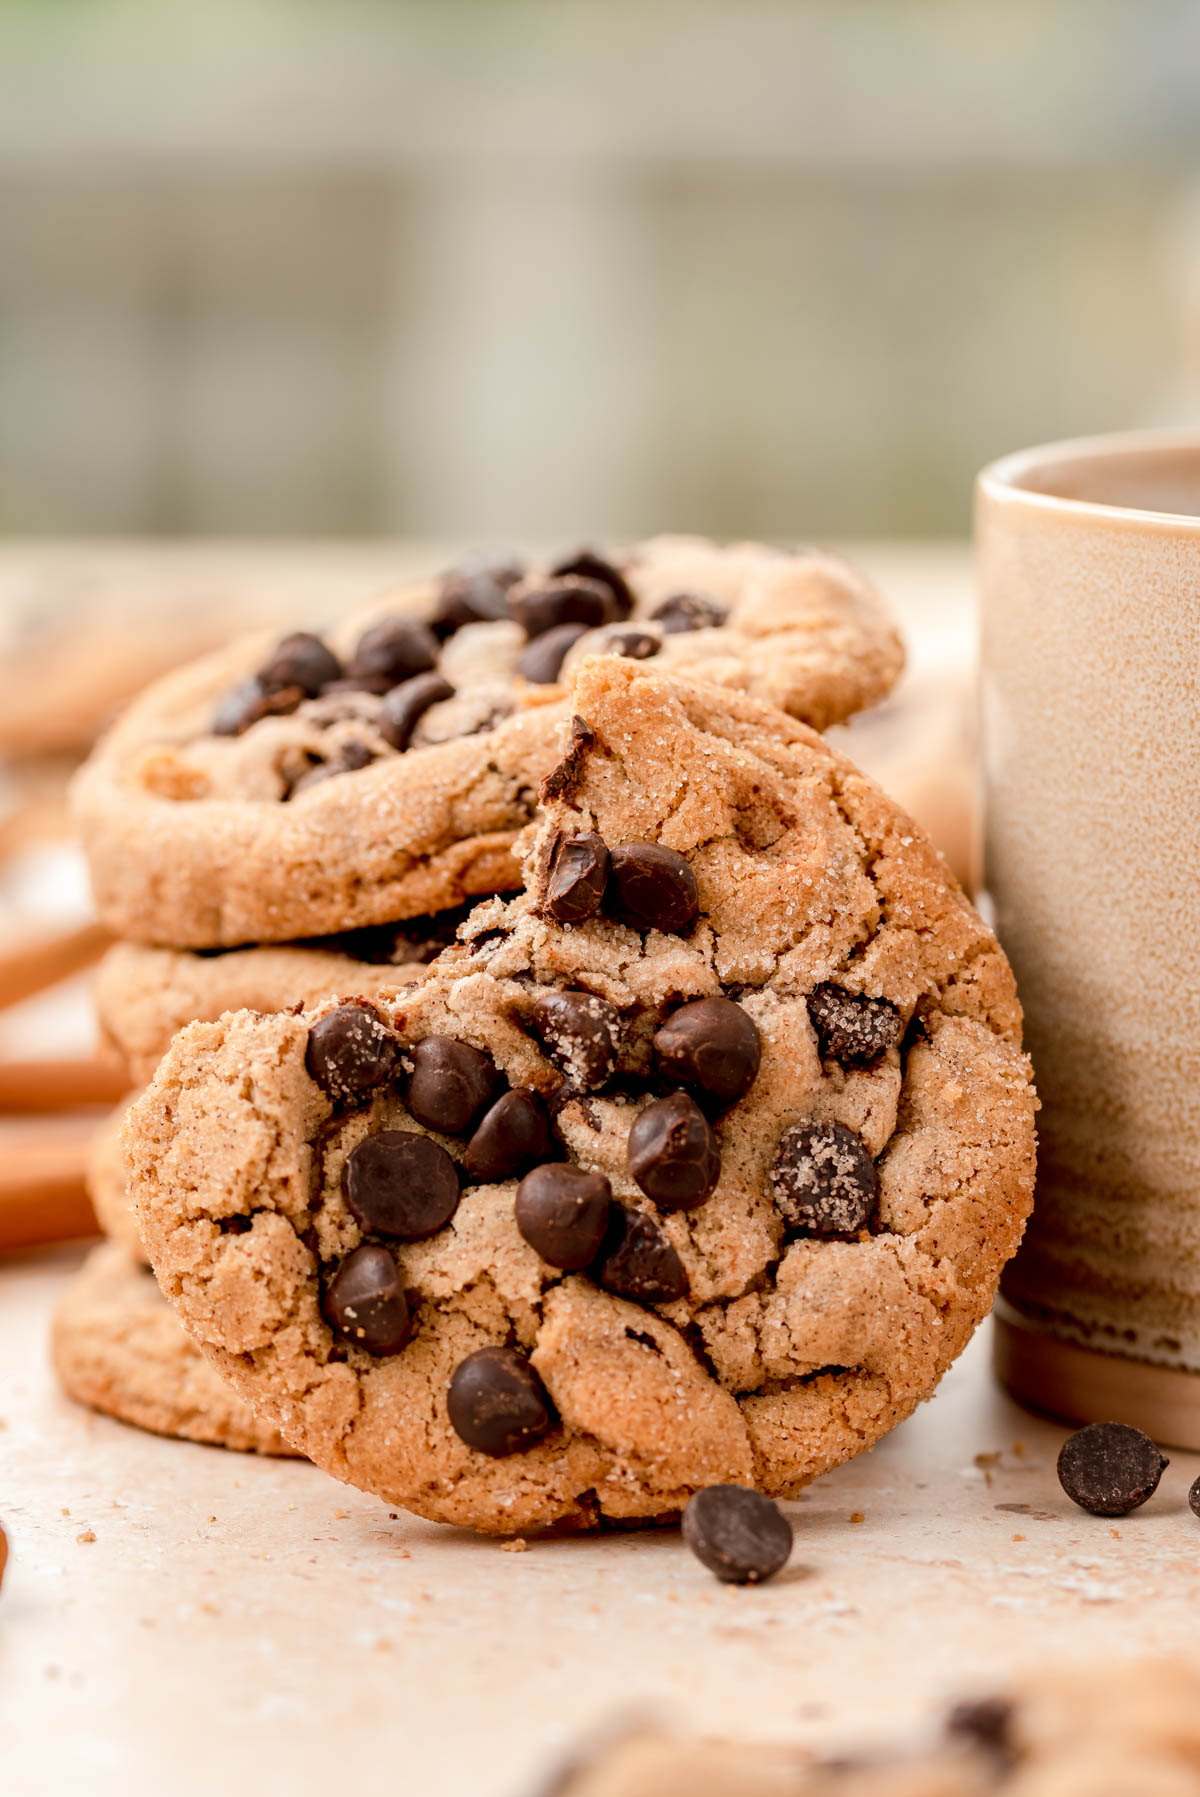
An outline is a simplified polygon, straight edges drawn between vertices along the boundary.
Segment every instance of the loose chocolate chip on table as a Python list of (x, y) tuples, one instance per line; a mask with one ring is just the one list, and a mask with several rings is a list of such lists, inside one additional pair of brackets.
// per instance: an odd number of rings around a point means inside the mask
[(567, 1084), (577, 1090), (593, 1090), (604, 1084), (613, 1072), (619, 1035), (619, 1015), (611, 1003), (581, 989), (543, 994), (534, 1007), (533, 1026), (548, 1054), (564, 1075)]
[(552, 1421), (550, 1402), (542, 1384), (526, 1357), (511, 1348), (489, 1347), (470, 1354), (453, 1370), (446, 1403), (451, 1424), (465, 1445), (496, 1458), (526, 1449), (549, 1429)]
[(558, 836), (551, 852), (545, 902), (545, 911), (558, 922), (566, 924), (580, 923), (595, 913), (602, 903), (609, 869), (609, 854), (602, 837), (594, 832), (572, 836)]
[(377, 760), (375, 752), (365, 744), (355, 739), (350, 739), (340, 745), (332, 757), (309, 768), (291, 783), (286, 796), (290, 799), (316, 785), (346, 772), (357, 771)]
[(902, 1022), (898, 1009), (887, 1000), (847, 991), (831, 983), (823, 983), (814, 988), (807, 1001), (809, 1015), (818, 1037), (822, 1057), (835, 1060), (844, 1067), (867, 1067), (876, 1061), (900, 1039)]
[(593, 1269), (593, 1276), (603, 1288), (617, 1295), (648, 1303), (668, 1302), (683, 1296), (688, 1292), (687, 1274), (679, 1255), (653, 1218), (642, 1211), (614, 1202), (610, 1210), (608, 1229)]
[(348, 1206), (364, 1230), (402, 1240), (422, 1240), (438, 1232), (451, 1219), (459, 1203), (460, 1189), (456, 1165), (444, 1148), (427, 1137), (410, 1131), (390, 1130), (367, 1137), (352, 1150), (343, 1168), (342, 1187)]
[(1057, 1460), (1058, 1479), (1067, 1495), (1083, 1509), (1098, 1516), (1124, 1516), (1141, 1505), (1154, 1493), (1168, 1461), (1149, 1437), (1135, 1427), (1117, 1422), (1097, 1422), (1080, 1429), (1064, 1442)]
[(562, 1162), (538, 1166), (521, 1180), (515, 1199), (515, 1218), (521, 1235), (549, 1265), (565, 1270), (581, 1270), (589, 1265), (598, 1253), (605, 1237), (611, 1205), (611, 1187), (607, 1177)]
[(627, 1151), (629, 1169), (640, 1188), (663, 1211), (688, 1211), (702, 1204), (715, 1188), (720, 1174), (720, 1155), (712, 1127), (693, 1099), (684, 1093), (678, 1092), (652, 1102), (640, 1112), (629, 1133)]
[(614, 848), (610, 855), (613, 907), (619, 914), (639, 928), (655, 928), (666, 933), (682, 934), (690, 930), (698, 915), (699, 899), (696, 877), (686, 858), (674, 850), (652, 842), (634, 842)]
[(661, 651), (661, 639), (650, 632), (634, 628), (611, 633), (606, 639), (604, 647), (607, 652), (629, 659), (640, 660), (652, 658)]
[(532, 685), (552, 684), (558, 679), (567, 654), (576, 641), (587, 634), (589, 626), (581, 623), (568, 623), (554, 627), (534, 639), (518, 658), (516, 672)]
[(659, 622), (665, 634), (675, 634), (704, 628), (719, 627), (726, 621), (727, 609), (708, 595), (682, 592), (666, 598), (651, 613), (652, 620)]
[(860, 1137), (841, 1123), (823, 1120), (789, 1126), (780, 1139), (771, 1178), (775, 1203), (789, 1228), (822, 1237), (853, 1236), (868, 1222), (878, 1198), (878, 1177), (871, 1154)]
[(348, 674), (364, 689), (382, 694), (410, 678), (436, 669), (439, 645), (428, 625), (416, 619), (397, 618), (384, 620), (368, 629), (359, 641), (349, 664)]
[(793, 1528), (773, 1500), (758, 1492), (735, 1485), (714, 1485), (694, 1493), (683, 1512), (682, 1529), (684, 1541), (695, 1556), (722, 1582), (742, 1584), (763, 1582), (778, 1572), (789, 1558), (793, 1544)]
[(407, 749), (414, 729), (423, 714), (434, 705), (454, 696), (455, 688), (436, 671), (416, 675), (390, 690), (385, 697), (379, 713), (378, 726), (380, 733), (391, 746), (401, 752)]
[(960, 1703), (950, 1710), (945, 1722), (945, 1731), (949, 1736), (971, 1742), (1005, 1758), (1012, 1755), (1012, 1727), (1014, 1712), (1012, 1701), (1003, 1697), (985, 1697)]
[(329, 683), (340, 679), (342, 671), (339, 660), (319, 636), (305, 631), (287, 635), (257, 671), (257, 680), (270, 692), (298, 685), (307, 696), (314, 697)]
[(400, 1351), (411, 1337), (411, 1317), (395, 1260), (385, 1247), (364, 1243), (348, 1256), (329, 1285), (325, 1295), (325, 1310), (330, 1322), (339, 1333), (375, 1354), (388, 1354)]
[(628, 617), (633, 609), (633, 595), (621, 571), (610, 561), (595, 551), (585, 547), (572, 552), (555, 563), (550, 571), (554, 577), (577, 576), (602, 584), (610, 590), (617, 608), (614, 615), (621, 619)]
[(1200, 1476), (1193, 1483), (1189, 1490), (1189, 1505), (1192, 1511), (1196, 1516), (1200, 1517)]
[(306, 696), (303, 689), (298, 685), (270, 691), (254, 676), (239, 682), (224, 695), (215, 708), (209, 726), (211, 735), (235, 736), (243, 733), (256, 723), (269, 716), (286, 715), (296, 710)]
[(375, 1011), (361, 1004), (345, 1003), (332, 1010), (310, 1029), (306, 1055), (306, 1068), (311, 1078), (327, 1093), (337, 1099), (362, 1097), (382, 1085), (392, 1076), (397, 1060), (397, 1043)]
[(406, 1094), (407, 1109), (419, 1123), (445, 1134), (465, 1133), (496, 1094), (500, 1080), (495, 1064), (482, 1052), (451, 1037), (439, 1034), (425, 1037), (408, 1051), (413, 1067)]
[(502, 1095), (484, 1114), (470, 1139), (463, 1160), (464, 1171), (471, 1180), (498, 1181), (509, 1178), (547, 1153), (550, 1140), (549, 1120), (544, 1106), (537, 1093), (528, 1088), (518, 1087)]
[(590, 579), (567, 577), (549, 581), (542, 585), (519, 590), (509, 597), (512, 614), (531, 638), (536, 638), (553, 628), (570, 623), (593, 627), (616, 620), (619, 615), (615, 598), (609, 586)]
[(756, 1024), (739, 1004), (726, 998), (709, 998), (689, 1002), (673, 1012), (654, 1036), (653, 1043), (660, 1071), (667, 1077), (702, 1093), (724, 1107), (738, 1101), (750, 1087), (759, 1071), (762, 1044)]

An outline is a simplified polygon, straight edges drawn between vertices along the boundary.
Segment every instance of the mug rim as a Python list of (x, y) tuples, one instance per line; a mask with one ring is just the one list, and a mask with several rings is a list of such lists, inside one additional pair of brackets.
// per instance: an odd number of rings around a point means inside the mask
[(1149, 458), (1172, 452), (1192, 452), (1200, 463), (1200, 428), (1123, 431), (1057, 441), (1012, 452), (985, 465), (976, 478), (976, 495), (1003, 504), (1026, 505), (1059, 515), (1102, 520), (1115, 526), (1170, 528), (1174, 532), (1200, 535), (1200, 515), (1119, 505), (1097, 500), (1087, 500), (1041, 491), (1023, 484), (1033, 473), (1059, 463), (1100, 464), (1111, 460)]

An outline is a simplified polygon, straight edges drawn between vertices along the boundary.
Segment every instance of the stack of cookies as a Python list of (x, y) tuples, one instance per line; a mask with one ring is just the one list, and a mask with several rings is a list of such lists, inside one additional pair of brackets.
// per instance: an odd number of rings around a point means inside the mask
[(66, 1388), (86, 1402), (164, 1432), (308, 1456), (340, 1477), (427, 1516), (501, 1533), (661, 1516), (716, 1481), (787, 1494), (876, 1439), (927, 1395), (987, 1309), (1032, 1200), (1034, 1102), (1011, 975), (999, 949), (918, 827), (816, 733), (886, 693), (903, 660), (895, 633), (871, 589), (833, 557), (661, 538), (610, 558), (586, 551), (546, 569), (479, 560), (375, 605), (326, 635), (240, 643), (151, 687), (101, 745), (78, 782), (78, 810), (102, 919), (120, 935), (98, 983), (102, 1024), (143, 1090), (95, 1167), (95, 1189), (110, 1234), (60, 1308), (55, 1357)]

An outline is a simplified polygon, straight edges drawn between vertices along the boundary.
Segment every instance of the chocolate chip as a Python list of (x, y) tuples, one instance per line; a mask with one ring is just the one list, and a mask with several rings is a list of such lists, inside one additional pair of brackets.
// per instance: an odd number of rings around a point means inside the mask
[(257, 678), (265, 689), (273, 691), (299, 686), (308, 697), (316, 696), (325, 686), (341, 677), (342, 669), (338, 659), (319, 636), (305, 631), (287, 635), (257, 671)]
[(822, 1237), (852, 1236), (868, 1222), (878, 1199), (878, 1179), (873, 1159), (861, 1138), (842, 1124), (830, 1121), (816, 1121), (792, 1125), (780, 1139), (771, 1178), (775, 1203), (789, 1228)]
[(327, 760), (315, 764), (292, 782), (286, 795), (288, 799), (294, 798), (297, 794), (340, 774), (361, 769), (378, 759), (373, 750), (357, 739), (349, 739), (340, 745), (335, 754)]
[(597, 748), (599, 739), (588, 722), (576, 714), (572, 719), (568, 745), (563, 758), (543, 780), (539, 794), (543, 801), (559, 798), (569, 798), (573, 796), (582, 777), (588, 755)]
[(609, 586), (591, 579), (569, 577), (522, 589), (510, 596), (510, 610), (532, 640), (553, 628), (570, 623), (593, 627), (616, 620), (620, 615), (615, 598)]
[(589, 1265), (598, 1253), (605, 1237), (611, 1205), (611, 1182), (600, 1173), (588, 1172), (564, 1162), (538, 1166), (520, 1181), (515, 1200), (515, 1218), (521, 1235), (549, 1265), (565, 1270), (581, 1270)]
[(432, 625), (435, 634), (444, 638), (468, 624), (506, 619), (509, 615), (507, 592), (523, 575), (522, 565), (509, 557), (479, 555), (466, 559), (447, 571), (442, 577)]
[(613, 908), (637, 928), (655, 928), (666, 933), (683, 934), (690, 930), (698, 915), (699, 899), (696, 877), (688, 861), (676, 851), (652, 842), (636, 842), (613, 848), (610, 857)]
[(413, 1068), (406, 1094), (407, 1109), (418, 1122), (447, 1135), (467, 1132), (485, 1106), (494, 1098), (500, 1081), (495, 1065), (486, 1054), (451, 1037), (439, 1034), (426, 1037), (409, 1050)]
[(712, 1128), (692, 1098), (681, 1091), (650, 1103), (640, 1112), (629, 1133), (627, 1152), (629, 1169), (641, 1190), (663, 1211), (689, 1211), (701, 1205), (715, 1188), (720, 1174), (720, 1155)]
[(653, 1038), (659, 1069), (668, 1078), (706, 1095), (724, 1108), (741, 1098), (756, 1078), (761, 1060), (761, 1040), (756, 1026), (740, 1004), (725, 998), (708, 998), (687, 1003), (673, 1013)]
[(727, 609), (708, 595), (686, 592), (681, 592), (670, 596), (659, 604), (650, 615), (653, 620), (660, 623), (665, 634), (675, 634), (699, 629), (720, 627), (727, 619)]
[(578, 576), (607, 587), (615, 603), (614, 618), (623, 619), (629, 616), (633, 608), (633, 595), (622, 573), (613, 563), (589, 548), (582, 548), (564, 557), (554, 564), (550, 572), (556, 577)]
[(642, 660), (656, 656), (661, 650), (661, 639), (650, 632), (634, 628), (610, 633), (605, 639), (604, 647), (607, 652), (629, 659)]
[(384, 620), (368, 629), (360, 639), (349, 664), (349, 674), (362, 688), (381, 694), (415, 676), (436, 669), (438, 653), (437, 640), (427, 625), (416, 619), (394, 618)]
[(493, 1347), (477, 1350), (458, 1364), (451, 1378), (447, 1396), (448, 1419), (466, 1445), (495, 1458), (526, 1449), (549, 1429), (552, 1421), (550, 1402), (542, 1384), (526, 1357), (511, 1348)]
[(1140, 1506), (1154, 1493), (1164, 1469), (1169, 1463), (1149, 1436), (1133, 1426), (1115, 1422), (1095, 1422), (1072, 1434), (1063, 1444), (1058, 1457), (1057, 1472), (1062, 1489), (1080, 1508), (1099, 1516), (1124, 1516)]
[(1190, 1486), (1188, 1497), (1189, 1505), (1195, 1516), (1200, 1517), (1200, 1476)]
[(391, 746), (401, 752), (407, 749), (414, 729), (422, 715), (434, 705), (454, 696), (455, 688), (438, 673), (430, 672), (412, 677), (388, 692), (380, 709), (378, 723), (379, 732)]
[(950, 1737), (969, 1741), (1004, 1759), (1013, 1758), (1012, 1727), (1015, 1709), (1010, 1699), (1001, 1697), (987, 1697), (959, 1703), (946, 1716), (945, 1731)]
[(653, 1218), (643, 1211), (614, 1202), (610, 1210), (608, 1228), (592, 1274), (604, 1289), (632, 1300), (649, 1303), (668, 1302), (686, 1295), (688, 1288), (687, 1274), (679, 1255)]
[(306, 1056), (306, 1067), (311, 1079), (335, 1099), (362, 1097), (384, 1084), (392, 1076), (397, 1058), (397, 1042), (373, 1009), (349, 1001), (330, 1012), (310, 1028)]
[(609, 854), (602, 837), (595, 833), (570, 836), (558, 836), (551, 851), (544, 909), (551, 917), (562, 924), (576, 924), (584, 921), (599, 909), (603, 899), (609, 868)]
[(844, 1067), (869, 1067), (898, 1041), (902, 1032), (902, 1020), (896, 1007), (887, 1000), (847, 991), (831, 983), (823, 983), (814, 988), (807, 1001), (809, 1015), (818, 1036), (822, 1057), (834, 1060)]
[(683, 1539), (693, 1554), (722, 1582), (743, 1584), (763, 1582), (777, 1573), (789, 1559), (793, 1544), (793, 1528), (775, 1502), (761, 1493), (735, 1485), (714, 1485), (695, 1493), (685, 1508), (682, 1521)]
[(389, 1130), (367, 1137), (350, 1152), (343, 1169), (342, 1187), (348, 1206), (364, 1230), (402, 1240), (422, 1240), (436, 1233), (450, 1220), (458, 1206), (460, 1191), (457, 1170), (448, 1152), (430, 1138), (411, 1131)]
[(307, 695), (299, 685), (269, 691), (255, 676), (239, 682), (224, 695), (215, 708), (209, 726), (211, 735), (235, 736), (243, 733), (256, 723), (271, 715), (286, 715), (296, 710)]
[(564, 660), (574, 643), (588, 633), (588, 625), (580, 623), (567, 623), (555, 627), (534, 639), (519, 657), (516, 668), (518, 674), (532, 685), (552, 684), (558, 680)]
[(324, 1304), (327, 1317), (337, 1332), (374, 1354), (399, 1353), (411, 1337), (411, 1317), (395, 1260), (385, 1247), (364, 1243), (346, 1258), (326, 1290)]
[(550, 1139), (549, 1121), (544, 1105), (537, 1093), (528, 1088), (518, 1087), (504, 1094), (486, 1111), (470, 1139), (463, 1160), (464, 1171), (471, 1179), (490, 1182), (507, 1179), (529, 1164), (542, 1158), (548, 1150)]
[(567, 1084), (577, 1090), (593, 1090), (604, 1084), (613, 1071), (619, 1037), (620, 1017), (612, 1004), (595, 995), (578, 989), (544, 994), (534, 1006), (533, 1025), (548, 1054), (564, 1075)]

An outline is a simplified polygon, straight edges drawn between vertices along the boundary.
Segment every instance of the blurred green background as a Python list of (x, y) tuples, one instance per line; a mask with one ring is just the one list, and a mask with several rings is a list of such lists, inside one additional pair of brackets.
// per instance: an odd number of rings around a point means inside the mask
[(993, 454), (1046, 437), (1200, 416), (1200, 3), (1097, 0), (520, 1), (304, 4), (297, 0), (0, 0), (0, 529), (12, 533), (413, 534), (450, 537), (621, 537), (664, 526), (790, 538), (964, 532), (972, 471)]

